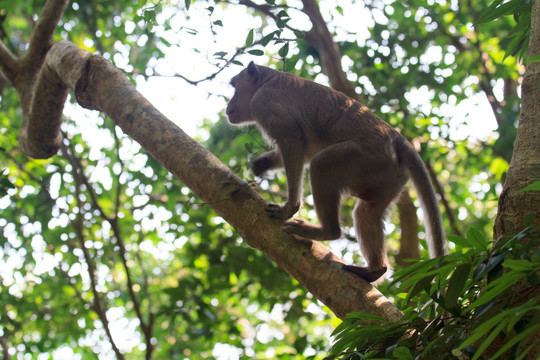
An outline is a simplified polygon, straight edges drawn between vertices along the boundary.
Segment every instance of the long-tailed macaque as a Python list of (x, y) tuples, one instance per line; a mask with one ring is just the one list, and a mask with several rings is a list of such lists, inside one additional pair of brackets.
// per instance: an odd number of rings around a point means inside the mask
[[(359, 244), (368, 266), (364, 267), (344, 265), (344, 269), (356, 274), (369, 282), (375, 281), (386, 272), (388, 265), (383, 228), (383, 220), (388, 207), (401, 192), (408, 179), (412, 178), (425, 214), (430, 253), (432, 257), (440, 256), (446, 253), (446, 242), (438, 203), (422, 160), (408, 141), (393, 128), (370, 111), (367, 107), (337, 91), (291, 74), (256, 65), (252, 61), (248, 67), (232, 78), (231, 83), (236, 92), (228, 104), (226, 112), (230, 123), (235, 125), (256, 122), (265, 137), (277, 147), (257, 158), (250, 164), (256, 177), (268, 170), (284, 167), (288, 184), (288, 201), (283, 205), (269, 204), (266, 210), (270, 217), (284, 220), (284, 231), (314, 240), (330, 240), (339, 238), (341, 234), (339, 219), (340, 199), (343, 194), (351, 194), (359, 199), (353, 213), (355, 229)], [(309, 161), (311, 187), (316, 211), (320, 225), (315, 225), (301, 219), (290, 219), (301, 207), (303, 168)]]

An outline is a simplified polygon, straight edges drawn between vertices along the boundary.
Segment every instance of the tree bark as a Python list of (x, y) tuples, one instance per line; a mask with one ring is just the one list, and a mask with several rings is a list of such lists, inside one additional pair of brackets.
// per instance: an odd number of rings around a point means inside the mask
[(319, 242), (295, 238), (281, 231), (281, 222), (270, 219), (264, 210), (267, 202), (247, 184), (236, 176), (212, 154), (207, 151), (152, 106), (133, 86), (124, 74), (105, 59), (83, 50), (68, 42), (61, 42), (54, 45), (48, 53), (37, 82), (29, 116), (23, 127), (20, 138), (21, 148), (30, 156), (41, 158), (52, 156), (58, 147), (59, 127), (62, 117), (62, 109), (68, 89), (74, 89), (76, 98), (81, 106), (106, 113), (122, 130), (136, 141), (168, 170), (180, 179), (221, 216), (235, 228), (248, 244), (260, 250), (293, 276), (315, 296), (330, 308), (337, 316), (343, 318), (348, 312), (365, 312), (379, 315), (389, 321), (396, 321), (403, 315), (394, 305), (372, 286), (354, 275), (342, 270), (342, 261)]
[[(527, 63), (522, 85), (522, 103), (518, 129), (512, 157), (503, 190), (498, 203), (498, 213), (494, 228), (494, 238), (498, 238), (504, 234), (520, 230), (524, 227), (524, 220), (531, 212), (536, 212), (535, 224), (540, 224), (540, 191), (534, 191), (520, 192), (521, 189), (540, 180), (540, 61)], [(534, 0), (532, 10), (530, 38), (528, 53), (529, 58), (540, 55), (540, 0)]]
[[(522, 230), (525, 226), (525, 218), (532, 213), (536, 213), (533, 224), (540, 224), (540, 191), (520, 191), (525, 187), (540, 180), (540, 62), (527, 62), (522, 84), (522, 90), (521, 109), (518, 128), (512, 156), (505, 183), (499, 200), (497, 216), (494, 227), (494, 238), (498, 239), (505, 234)], [(528, 59), (540, 55), (540, 0), (533, 0), (532, 7), (530, 38), (528, 48)], [(531, 286), (530, 291), (523, 291), (514, 298), (516, 304), (522, 303), (528, 300), (533, 296), (540, 296), (540, 286)], [(502, 346), (501, 341), (497, 340), (486, 352), (487, 357), (493, 354)], [(527, 355), (527, 359), (537, 359), (539, 354), (539, 347), (538, 345)], [(529, 345), (540, 338), (540, 332), (536, 332), (530, 340)]]
[(400, 217), (401, 237), (399, 254), (396, 258), (396, 262), (404, 268), (413, 264), (404, 260), (408, 259), (420, 259), (420, 253), (418, 235), (419, 228), (418, 225), (418, 218), (416, 213), (416, 209), (409, 194), (408, 189), (404, 189), (396, 204), (398, 208)]

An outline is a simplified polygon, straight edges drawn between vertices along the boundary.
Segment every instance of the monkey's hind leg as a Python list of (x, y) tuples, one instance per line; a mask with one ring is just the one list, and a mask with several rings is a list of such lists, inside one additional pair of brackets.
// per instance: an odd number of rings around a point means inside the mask
[(320, 225), (315, 225), (303, 219), (292, 219), (286, 221), (283, 229), (286, 232), (299, 235), (303, 237), (315, 240), (334, 240), (340, 238), (341, 234), (341, 230), (339, 220), (339, 210), (342, 190), (345, 186), (344, 179), (347, 179), (349, 168), (343, 159), (348, 159), (352, 157), (351, 147), (346, 144), (342, 143), (333, 146), (318, 154), (312, 161), (310, 165), (310, 175), (311, 189), (314, 201), (315, 208)]
[(367, 267), (361, 267), (348, 265), (344, 265), (343, 269), (353, 273), (363, 278), (369, 282), (373, 282), (379, 278), (387, 271), (388, 263), (385, 246), (384, 227), (383, 221), (385, 213), (390, 201), (383, 201), (371, 202), (359, 200), (355, 208), (353, 213), (356, 235), (363, 255), (368, 265)]

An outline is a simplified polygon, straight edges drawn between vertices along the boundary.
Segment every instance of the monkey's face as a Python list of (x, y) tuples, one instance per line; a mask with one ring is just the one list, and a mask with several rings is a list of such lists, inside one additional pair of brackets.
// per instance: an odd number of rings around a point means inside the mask
[(254, 121), (254, 119), (251, 113), (251, 101), (254, 94), (258, 87), (258, 72), (254, 64), (251, 62), (249, 66), (231, 79), (231, 85), (235, 88), (235, 92), (228, 104), (226, 111), (230, 124), (239, 124)]

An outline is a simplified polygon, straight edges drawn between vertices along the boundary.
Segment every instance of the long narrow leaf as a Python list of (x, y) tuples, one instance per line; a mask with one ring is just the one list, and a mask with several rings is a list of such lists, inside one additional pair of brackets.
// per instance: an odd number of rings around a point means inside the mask
[(252, 45), (253, 44), (254, 34), (254, 29), (250, 29), (246, 38), (245, 42), (245, 46), (248, 47)]
[(479, 230), (473, 227), (467, 231), (467, 239), (471, 242), (471, 246), (476, 249), (479, 249), (486, 250), (488, 246), (489, 242)]
[(472, 359), (473, 360), (475, 360), (479, 358), (487, 348), (493, 341), (495, 337), (499, 334), (506, 324), (503, 320), (496, 326), (483, 342), (478, 348)]
[(474, 343), (483, 336), (495, 326), (500, 323), (502, 319), (508, 315), (504, 312), (503, 312), (496, 315), (490, 319), (486, 321), (477, 327), (467, 339), (460, 345), (458, 349), (461, 350), (468, 346)]
[(512, 0), (505, 3), (499, 6), (498, 6), (502, 1), (497, 0), (481, 15), (477, 22), (477, 24), (485, 23), (496, 19), (502, 16), (514, 14), (515, 10), (521, 7), (523, 3), (523, 0)]
[(461, 265), (457, 267), (449, 281), (447, 291), (445, 298), (445, 303), (448, 308), (456, 307), (458, 298), (462, 293), (468, 278), (471, 268), (471, 263), (467, 263)]
[(492, 358), (495, 359), (506, 352), (507, 351), (513, 346), (520, 341), (539, 329), (540, 329), (540, 324), (536, 324), (532, 326), (523, 331), (516, 335), (511, 337), (509, 341), (502, 346), (493, 356)]
[(468, 309), (471, 310), (476, 308), (479, 306), (488, 302), (494, 298), (513, 285), (519, 280), (526, 276), (525, 274), (519, 273), (507, 273), (503, 277), (496, 280), (484, 288), (484, 290), (491, 286), (487, 291), (483, 292), (477, 300), (470, 305)]
[(524, 350), (520, 353), (516, 359), (516, 360), (520, 360), (525, 359), (529, 352), (534, 348), (535, 348), (540, 341), (538, 339), (531, 344)]

